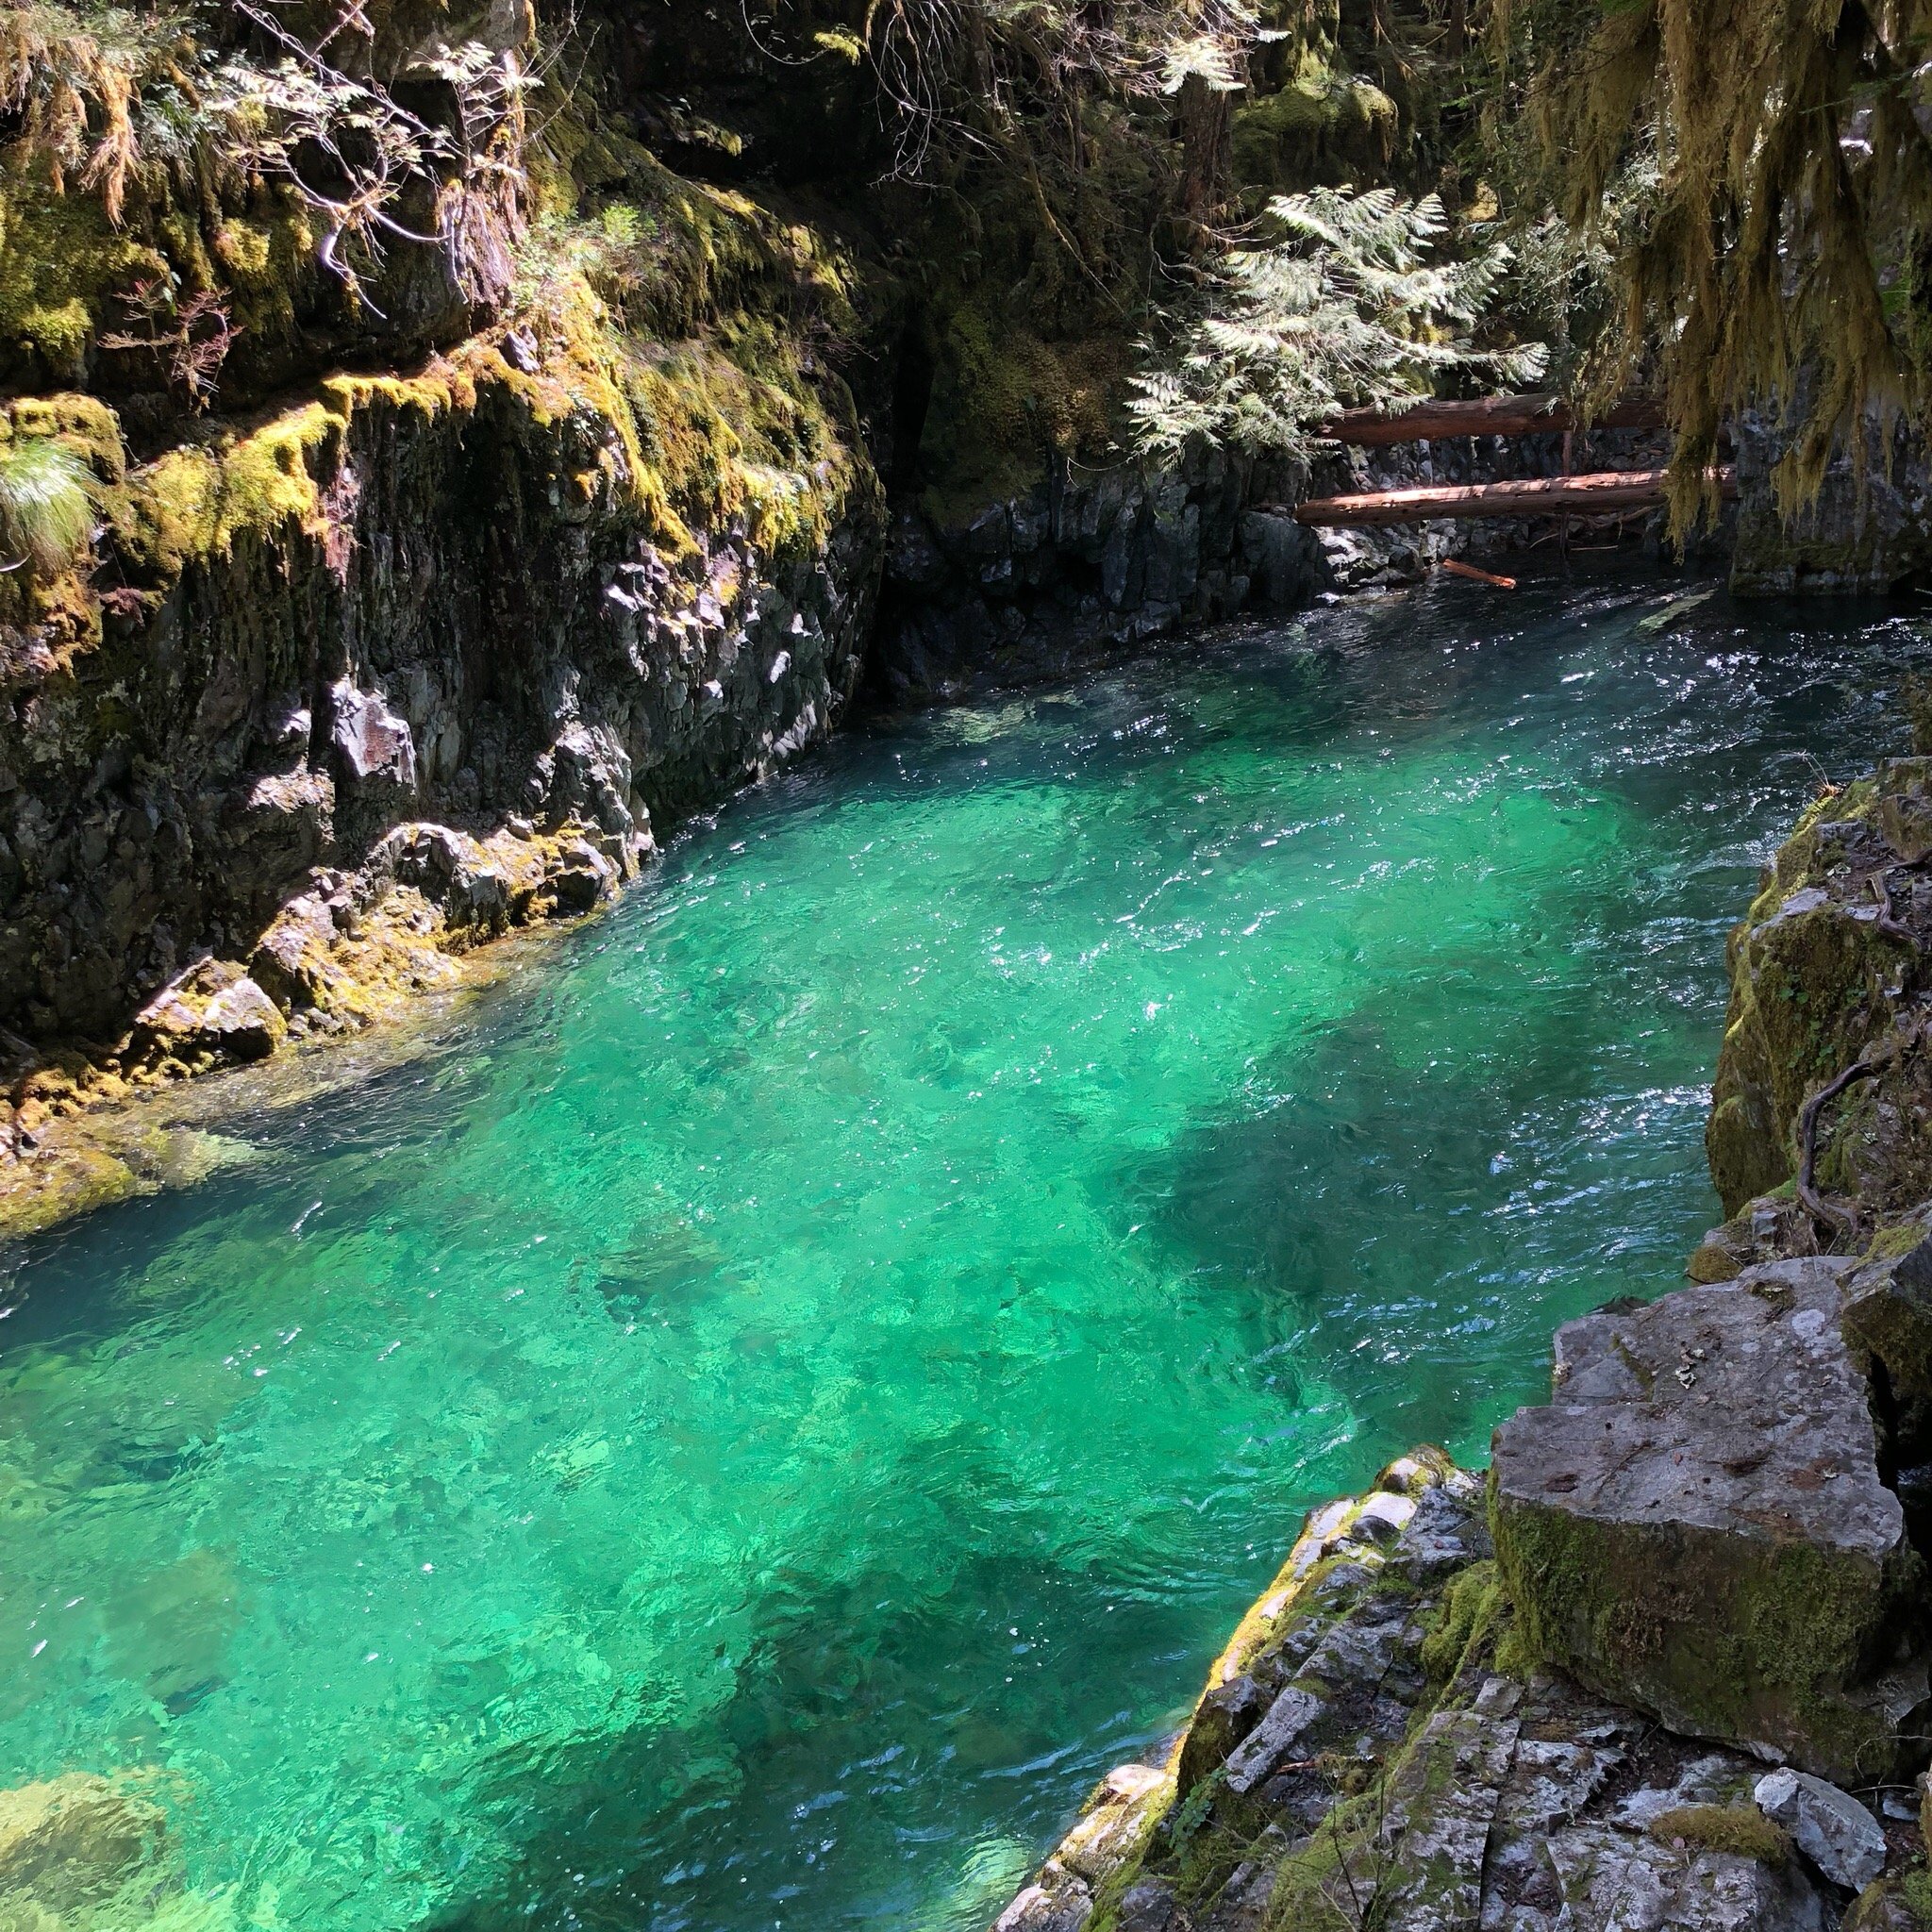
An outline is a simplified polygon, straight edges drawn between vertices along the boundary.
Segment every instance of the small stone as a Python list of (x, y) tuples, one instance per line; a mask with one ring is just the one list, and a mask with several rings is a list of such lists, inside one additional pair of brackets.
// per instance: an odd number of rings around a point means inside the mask
[(1369, 1497), (1350, 1525), (1351, 1534), (1380, 1545), (1394, 1541), (1416, 1512), (1418, 1503), (1411, 1497), (1378, 1491)]
[(1122, 1897), (1117, 1921), (1120, 1932), (1168, 1932), (1174, 1926), (1178, 1908), (1174, 1893), (1168, 1885), (1158, 1879), (1142, 1879), (1129, 1888)]
[(1882, 1825), (1862, 1804), (1833, 1785), (1808, 1774), (1783, 1767), (1759, 1779), (1754, 1790), (1755, 1800), (1766, 1816), (1788, 1830), (1798, 1848), (1828, 1880), (1849, 1890), (1860, 1891), (1881, 1874), (1888, 1856)]

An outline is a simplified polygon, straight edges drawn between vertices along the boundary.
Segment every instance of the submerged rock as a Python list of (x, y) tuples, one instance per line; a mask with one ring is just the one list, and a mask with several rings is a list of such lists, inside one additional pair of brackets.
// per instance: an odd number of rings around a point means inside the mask
[(0, 1792), (0, 1925), (36, 1932), (42, 1927), (90, 1926), (124, 1895), (136, 1891), (162, 1862), (165, 1850), (164, 1822), (159, 1807), (96, 1775), (74, 1774)]
[(1812, 1257), (1753, 1268), (1730, 1283), (1688, 1289), (1631, 1312), (1591, 1316), (1558, 1330), (1554, 1402), (1521, 1411), (1494, 1433), (1491, 1506), (1497, 1554), (1528, 1648), (1605, 1693), (1653, 1712), (1671, 1727), (1846, 1780), (1884, 1777), (1910, 1757), (1928, 1684), (1921, 1656), (1924, 1568), (1907, 1541), (1900, 1500), (1881, 1480), (1866, 1381), (1839, 1330), (1845, 1260)]

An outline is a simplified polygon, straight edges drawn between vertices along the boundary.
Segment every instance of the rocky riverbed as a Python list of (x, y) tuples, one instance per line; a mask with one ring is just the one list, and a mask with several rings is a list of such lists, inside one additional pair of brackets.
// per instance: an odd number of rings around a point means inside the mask
[(1907, 1932), (1932, 1923), (1924, 1768), (1931, 1727), (1932, 1215), (1922, 1165), (1932, 1095), (1924, 1056), (1927, 762), (1915, 757), (1818, 799), (1778, 858), (1731, 946), (1733, 994), (1709, 1135), (1712, 1174), (1733, 1217), (1690, 1257), (1692, 1283), (1651, 1302), (1617, 1302), (1556, 1334), (1551, 1397), (1498, 1427), (1486, 1479), (1424, 1449), (1388, 1468), (1370, 1493), (1319, 1510), (1213, 1670), (1187, 1725), (1159, 1759), (1112, 1773), (1048, 1862), (998, 1920), (998, 1932), (1439, 1932), (1437, 1928)]

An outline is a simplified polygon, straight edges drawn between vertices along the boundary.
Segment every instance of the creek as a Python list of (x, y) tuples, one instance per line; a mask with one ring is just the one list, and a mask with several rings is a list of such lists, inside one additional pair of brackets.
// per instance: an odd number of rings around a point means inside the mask
[(194, 1190), (99, 1213), (9, 1257), (0, 1320), (0, 1786), (71, 1771), (142, 1773), (215, 1924), (337, 1932), (881, 1926), (979, 1932), (1100, 1774), (1170, 1729), (1308, 1507), (1425, 1439), (1480, 1461), (1493, 1423), (1545, 1390), (1551, 1326), (1614, 1295), (1665, 1291), (1715, 1211), (1699, 1143), (1724, 1006), (1723, 943), (1764, 858), (1818, 784), (1905, 745), (1889, 693), (1927, 648), (1907, 618), (1710, 602), (1674, 618), (1656, 579), (1531, 584), (1513, 599), (1459, 586), (1189, 645), (1064, 687), (865, 724), (685, 835), (641, 889), (453, 1024), (429, 1053), (351, 1090), (238, 1123), (253, 1156)]

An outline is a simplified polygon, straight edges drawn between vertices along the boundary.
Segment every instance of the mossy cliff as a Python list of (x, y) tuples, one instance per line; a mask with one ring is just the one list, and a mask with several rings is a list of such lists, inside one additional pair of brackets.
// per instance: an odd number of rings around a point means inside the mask
[(1730, 1002), (1707, 1138), (1711, 1172), (1727, 1214), (1792, 1182), (1807, 1158), (1817, 1187), (1855, 1198), (1843, 1211), (1872, 1222), (1905, 1213), (1932, 1192), (1932, 1138), (1928, 1138), (1921, 1005), (1924, 948), (1932, 932), (1932, 895), (1921, 870), (1932, 848), (1932, 762), (1914, 758), (1886, 760), (1873, 776), (1814, 801), (1765, 874), (1758, 896), (1729, 941)]
[[(320, 262), (314, 211), (284, 182), (148, 168), (119, 207), (24, 165), (0, 185), (0, 369), (17, 391), (0, 403), (0, 449), (58, 447), (83, 466), (96, 531), (89, 554), (0, 577), (0, 1024), (15, 1080), (12, 1152), (33, 1156), (43, 1120), (132, 1081), (273, 1051), (290, 1037), (366, 1024), (412, 991), (449, 983), (448, 958), (511, 924), (585, 909), (638, 868), (660, 829), (777, 764), (837, 723), (858, 688), (881, 568), (886, 517), (876, 458), (889, 429), (841, 373), (876, 359), (902, 301), (897, 283), (822, 208), (675, 174), (603, 106), (609, 76), (590, 72), (518, 156), (523, 190), (431, 246), (396, 241), (348, 284)], [(176, 342), (128, 343), (129, 291), (150, 275), (218, 303), (230, 335), (202, 393), (186, 388)], [(443, 16), (375, 8), (374, 62), (407, 79), (416, 44)], [(499, 7), (486, 23), (444, 21), (528, 63), (539, 57), (529, 15)], [(205, 79), (209, 52), (189, 36), (174, 52)], [(54, 1195), (75, 1177), (72, 1160), (49, 1166)]]

